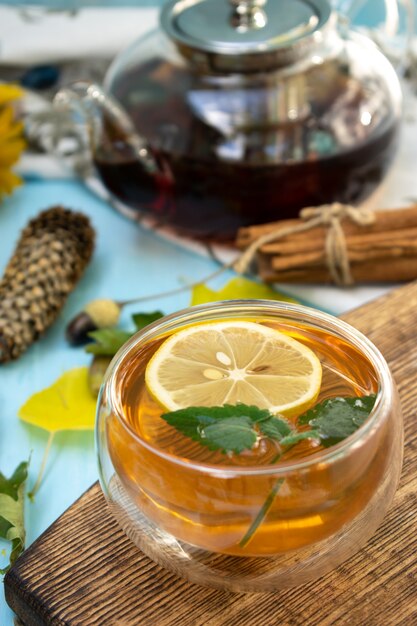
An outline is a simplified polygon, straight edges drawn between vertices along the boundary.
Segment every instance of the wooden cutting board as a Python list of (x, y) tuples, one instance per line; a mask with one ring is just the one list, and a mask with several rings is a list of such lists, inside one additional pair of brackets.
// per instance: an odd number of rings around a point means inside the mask
[(388, 360), (399, 388), (406, 426), (405, 460), (401, 484), (386, 520), (365, 548), (333, 572), (319, 580), (293, 590), (271, 594), (239, 594), (204, 588), (186, 582), (163, 570), (132, 545), (108, 512), (98, 484), (94, 485), (73, 505), (21, 556), (5, 578), (6, 599), (26, 626), (175, 626), (404, 626), (417, 626), (417, 283), (412, 283), (348, 314), (344, 318), (371, 338)]

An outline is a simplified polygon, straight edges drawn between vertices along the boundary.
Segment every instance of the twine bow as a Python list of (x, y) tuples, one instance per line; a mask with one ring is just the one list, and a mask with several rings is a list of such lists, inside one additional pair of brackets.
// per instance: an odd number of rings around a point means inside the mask
[(369, 210), (339, 203), (328, 204), (317, 207), (307, 207), (301, 210), (300, 217), (304, 221), (299, 224), (285, 228), (279, 228), (256, 239), (243, 253), (233, 265), (236, 272), (244, 274), (247, 270), (258, 250), (264, 245), (296, 233), (304, 232), (320, 226), (327, 228), (325, 243), (326, 265), (335, 284), (346, 286), (354, 284), (351, 272), (345, 235), (341, 223), (344, 219), (349, 219), (357, 225), (364, 226), (372, 224), (375, 220), (375, 214)]

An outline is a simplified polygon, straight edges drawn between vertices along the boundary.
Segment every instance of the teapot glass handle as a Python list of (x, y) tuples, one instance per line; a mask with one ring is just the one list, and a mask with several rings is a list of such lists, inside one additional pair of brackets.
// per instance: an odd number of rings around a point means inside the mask
[(347, 17), (351, 27), (362, 30), (366, 29), (368, 34), (382, 50), (398, 70), (402, 69), (410, 49), (411, 41), (414, 31), (414, 0), (332, 0), (333, 7), (342, 15)]
[(87, 129), (89, 147), (93, 153), (101, 146), (107, 145), (107, 149), (113, 150), (112, 141), (116, 135), (118, 143), (122, 143), (134, 159), (140, 162), (145, 171), (151, 175), (159, 171), (159, 167), (145, 140), (138, 135), (129, 116), (118, 101), (96, 84), (83, 81), (79, 81), (59, 90), (54, 99), (54, 106), (72, 113), (75, 120), (84, 124)]

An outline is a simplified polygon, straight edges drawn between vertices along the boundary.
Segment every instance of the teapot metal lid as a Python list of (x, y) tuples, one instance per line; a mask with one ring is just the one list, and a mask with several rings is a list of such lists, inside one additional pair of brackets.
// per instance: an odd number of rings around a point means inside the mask
[(291, 64), (308, 53), (321, 37), (321, 31), (329, 21), (331, 14), (330, 0), (266, 0), (172, 0), (163, 7), (160, 20), (162, 28), (175, 43), (183, 55), (199, 65), (215, 71), (260, 71)]

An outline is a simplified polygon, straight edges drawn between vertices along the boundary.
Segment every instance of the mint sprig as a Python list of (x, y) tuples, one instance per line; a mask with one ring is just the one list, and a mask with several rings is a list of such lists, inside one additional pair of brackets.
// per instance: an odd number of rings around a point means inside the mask
[[(359, 397), (339, 397), (331, 398), (317, 404), (297, 419), (296, 426), (311, 426), (308, 430), (298, 430), (283, 417), (272, 415), (268, 410), (243, 404), (208, 407), (191, 407), (164, 414), (160, 416), (178, 431), (212, 450), (219, 450), (225, 453), (239, 453), (248, 449), (252, 449), (261, 436), (278, 441), (282, 451), (271, 462), (276, 463), (288, 449), (305, 439), (316, 439), (322, 446), (329, 447), (338, 443), (353, 434), (365, 421), (374, 407), (376, 394), (367, 396)], [(274, 484), (264, 503), (238, 545), (243, 548), (248, 544), (268, 513), (285, 479), (280, 477)]]
[(250, 450), (262, 435), (279, 441), (292, 432), (290, 424), (283, 418), (273, 416), (267, 409), (241, 404), (210, 407), (190, 407), (172, 412), (166, 413), (161, 416), (167, 423), (186, 436), (212, 450), (219, 450), (225, 453), (239, 453), (245, 450)]
[(354, 433), (365, 421), (373, 408), (377, 396), (373, 393), (372, 395), (360, 397), (337, 397), (328, 399), (316, 405), (298, 418), (297, 424), (302, 426), (307, 424), (315, 430), (321, 443), (325, 447), (329, 447), (338, 443)]
[[(191, 407), (164, 414), (161, 417), (169, 424), (184, 435), (212, 450), (220, 450), (225, 453), (233, 452), (238, 453), (253, 446), (257, 438), (257, 433), (253, 428), (254, 420), (250, 417), (260, 411), (257, 407), (253, 407), (225, 405), (221, 407)], [(251, 408), (255, 409), (253, 414)]]
[(206, 407), (189, 407), (161, 415), (163, 419), (181, 433), (212, 450), (220, 450), (225, 453), (238, 453), (252, 448), (261, 436), (278, 442), (282, 448), (293, 446), (305, 439), (315, 439), (325, 447), (329, 447), (343, 440), (355, 432), (366, 420), (375, 403), (376, 394), (362, 397), (337, 397), (328, 399), (316, 405), (297, 419), (297, 426), (310, 426), (309, 430), (298, 430), (282, 417), (273, 415), (266, 409), (241, 403), (234, 405), (226, 404), (222, 406)]

